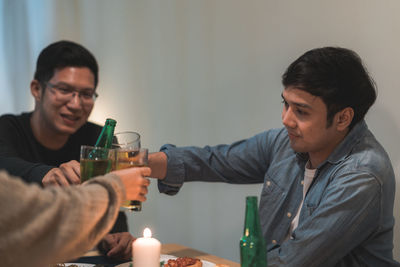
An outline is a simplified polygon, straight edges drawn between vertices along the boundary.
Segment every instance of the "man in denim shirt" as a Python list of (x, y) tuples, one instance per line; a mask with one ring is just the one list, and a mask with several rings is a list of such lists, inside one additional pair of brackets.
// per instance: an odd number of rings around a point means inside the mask
[(263, 183), (260, 204), (260, 221), (267, 245), (269, 266), (369, 266), (373, 267), (390, 266), (400, 266), (393, 258), (393, 209), (395, 190), (394, 172), (388, 155), (367, 127), (364, 117), (376, 98), (375, 86), (357, 54), (349, 49), (326, 47), (308, 51), (290, 65), (283, 76), (284, 89), (282, 93), (283, 102), (282, 121), (285, 127), (264, 132), (249, 139), (226, 145), (178, 148), (172, 145), (164, 145), (159, 152), (150, 156), (151, 175), (159, 178), (159, 191), (169, 194), (177, 194), (184, 181), (220, 181), (240, 184)]

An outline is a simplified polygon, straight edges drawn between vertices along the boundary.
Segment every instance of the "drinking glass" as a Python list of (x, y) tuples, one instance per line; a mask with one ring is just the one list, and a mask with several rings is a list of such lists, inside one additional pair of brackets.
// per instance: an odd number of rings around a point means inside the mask
[(103, 175), (109, 172), (113, 169), (113, 165), (115, 160), (115, 149), (107, 149), (107, 148), (82, 145), (80, 153), (80, 162), (81, 182), (87, 181), (87, 180), (96, 176)]
[[(115, 168), (116, 170), (134, 167), (142, 167), (148, 165), (148, 149), (140, 148), (140, 135), (135, 132), (123, 132), (117, 133), (114, 136), (113, 148), (115, 148)], [(142, 205), (140, 201), (134, 200), (127, 200), (123, 202), (122, 207), (132, 211), (141, 211)]]
[[(129, 168), (134, 167), (141, 167), (148, 166), (148, 149), (144, 148), (134, 150), (121, 148), (116, 150), (116, 158), (115, 165), (117, 170)], [(142, 202), (135, 200), (127, 200), (123, 202), (122, 207), (132, 211), (141, 211), (142, 207)]]
[(113, 148), (120, 149), (125, 149), (136, 150), (140, 149), (141, 145), (140, 141), (140, 137), (139, 133), (130, 131), (126, 131), (124, 132), (115, 133), (114, 135), (113, 144), (112, 143)]

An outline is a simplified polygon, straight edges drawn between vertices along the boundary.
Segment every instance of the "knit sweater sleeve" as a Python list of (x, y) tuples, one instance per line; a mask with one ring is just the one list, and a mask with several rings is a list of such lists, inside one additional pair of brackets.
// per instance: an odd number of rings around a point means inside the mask
[(2, 213), (0, 220), (0, 258), (5, 266), (45, 266), (51, 263), (62, 262), (78, 257), (96, 244), (111, 228), (117, 216), (118, 210), (125, 196), (125, 190), (121, 180), (116, 175), (112, 174), (96, 178), (82, 185), (66, 187), (51, 187), (43, 189), (36, 185), (27, 185), (22, 180), (11, 177), (4, 172), (0, 172), (0, 209)]

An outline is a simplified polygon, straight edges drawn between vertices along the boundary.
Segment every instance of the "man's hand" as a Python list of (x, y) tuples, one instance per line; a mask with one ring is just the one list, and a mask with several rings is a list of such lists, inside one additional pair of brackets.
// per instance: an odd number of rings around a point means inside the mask
[(113, 173), (119, 176), (126, 189), (126, 199), (131, 200), (138, 200), (143, 202), (146, 201), (146, 195), (148, 192), (147, 186), (148, 187), (150, 183), (150, 180), (146, 178), (151, 174), (151, 169), (147, 167), (137, 167), (133, 168), (130, 168), (113, 171)]
[(48, 186), (52, 185), (61, 186), (68, 186), (72, 184), (80, 184), (81, 180), (80, 179), (80, 163), (74, 160), (67, 162), (60, 165), (59, 168), (54, 168), (52, 169), (43, 177), (42, 182), (43, 186)]
[(136, 239), (128, 232), (117, 233), (107, 234), (101, 241), (98, 246), (99, 250), (108, 257), (118, 260), (130, 260), (132, 257), (132, 242)]

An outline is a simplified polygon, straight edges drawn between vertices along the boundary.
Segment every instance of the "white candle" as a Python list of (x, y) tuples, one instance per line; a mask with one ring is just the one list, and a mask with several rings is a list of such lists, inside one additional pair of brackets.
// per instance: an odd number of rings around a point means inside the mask
[(135, 240), (132, 245), (133, 263), (133, 267), (160, 267), (160, 259), (161, 243), (156, 239), (151, 237), (151, 232), (149, 228), (145, 228), (143, 232), (143, 237)]

